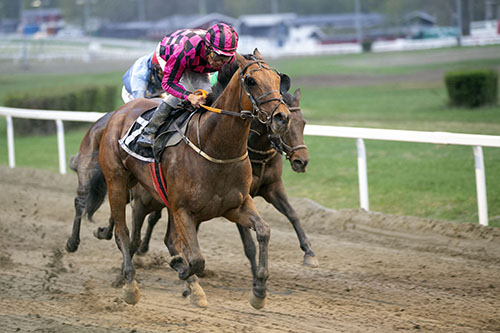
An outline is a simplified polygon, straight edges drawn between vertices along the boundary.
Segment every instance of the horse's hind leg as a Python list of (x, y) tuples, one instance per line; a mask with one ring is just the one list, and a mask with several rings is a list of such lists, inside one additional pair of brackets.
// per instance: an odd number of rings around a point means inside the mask
[[(107, 169), (110, 174), (106, 174), (107, 185), (109, 194), (108, 195), (111, 211), (111, 216), (115, 223), (115, 240), (118, 247), (122, 253), (123, 260), (122, 273), (125, 279), (124, 294), (124, 299), (127, 304), (136, 304), (139, 299), (139, 289), (135, 280), (135, 269), (132, 262), (132, 258), (130, 250), (130, 242), (129, 231), (126, 224), (126, 206), (128, 197), (127, 184), (128, 175), (124, 171), (113, 169), (108, 167)], [(103, 165), (103, 171), (105, 169)]]
[(148, 223), (146, 232), (139, 248), (137, 252), (137, 254), (141, 255), (146, 253), (149, 249), (149, 245), (154, 227), (161, 217), (161, 210), (157, 210), (149, 214), (148, 219)]
[(282, 182), (278, 182), (268, 187), (268, 190), (261, 195), (279, 211), (286, 216), (294, 228), (295, 231), (299, 240), (300, 246), (304, 252), (303, 265), (315, 268), (319, 266), (319, 263), (312, 249), (310, 241), (307, 237), (298, 217), (295, 211), (289, 202)]
[(68, 239), (66, 243), (66, 250), (69, 252), (75, 252), (78, 248), (80, 241), (80, 230), (81, 220), (83, 213), (85, 209), (85, 200), (86, 194), (83, 188), (82, 189), (80, 185), (77, 191), (77, 195), (74, 200), (75, 214), (72, 230), (72, 234)]
[(257, 309), (260, 309), (264, 307), (266, 298), (266, 283), (269, 275), (268, 268), (268, 247), (270, 235), (270, 230), (269, 226), (260, 216), (251, 197), (248, 195), (243, 205), (236, 209), (231, 210), (223, 216), (228, 219), (242, 225), (244, 227), (249, 228), (253, 228), (256, 232), (259, 245), (259, 259), (253, 285), (253, 289), (249, 297), (249, 301), (252, 306)]

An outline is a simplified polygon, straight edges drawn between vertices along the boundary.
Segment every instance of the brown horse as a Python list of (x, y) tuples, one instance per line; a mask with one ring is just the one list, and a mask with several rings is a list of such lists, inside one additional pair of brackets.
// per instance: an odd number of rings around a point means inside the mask
[[(214, 107), (236, 111), (241, 117), (222, 116), (215, 113), (196, 114), (192, 119), (186, 135), (191, 143), (166, 148), (162, 156), (162, 171), (168, 185), (170, 208), (169, 213), (170, 221), (165, 241), (173, 258), (170, 264), (179, 274), (180, 279), (187, 280), (194, 294), (198, 294), (198, 305), (206, 304), (203, 291), (193, 275), (204, 271), (204, 261), (197, 239), (196, 229), (201, 222), (217, 217), (222, 216), (242, 226), (256, 230), (259, 246), (259, 262), (249, 302), (256, 308), (264, 307), (268, 274), (267, 259), (270, 228), (258, 213), (249, 192), (251, 181), (251, 166), (247, 156), (247, 142), (251, 122), (247, 119), (250, 112), (241, 112), (250, 109), (277, 134), (287, 131), (289, 111), (280, 97), (280, 75), (269, 68), (257, 50), (253, 53), (257, 60), (248, 60), (237, 54), (239, 70), (232, 78), (225, 90), (215, 102)], [(135, 278), (135, 271), (131, 258), (133, 254), (130, 244), (129, 232), (125, 222), (125, 209), (128, 199), (128, 190), (139, 182), (157, 201), (161, 201), (147, 170), (147, 164), (132, 157), (122, 150), (118, 142), (139, 115), (157, 105), (155, 101), (140, 99), (126, 104), (112, 114), (100, 143), (99, 162), (107, 186), (112, 218), (115, 223), (115, 239), (123, 257), (123, 273), (125, 280), (125, 302), (134, 304), (138, 301), (139, 293)], [(96, 190), (103, 181), (98, 172), (91, 185)], [(199, 137), (202, 151), (192, 147)]]
[[(265, 125), (257, 120), (252, 121), (248, 145), (249, 154), (252, 165), (252, 183), (250, 192), (252, 197), (261, 196), (287, 217), (292, 224), (300, 241), (300, 245), (305, 254), (303, 261), (304, 265), (317, 268), (319, 264), (308, 239), (293, 208), (288, 200), (281, 177), (283, 160), (278, 151), (283, 152), (289, 160), (293, 170), (297, 172), (305, 172), (309, 160), (307, 149), (303, 140), (303, 133), (305, 122), (299, 107), (300, 97), (300, 89), (292, 95), (286, 92), (281, 93), (291, 112), (289, 122), (289, 130), (282, 136), (276, 136), (269, 132)], [(142, 186), (138, 185), (131, 190), (131, 197), (134, 234), (132, 236), (131, 245), (134, 249), (138, 247), (137, 254), (147, 253), (153, 229), (160, 218), (164, 204), (153, 199), (149, 193)], [(245, 253), (251, 264), (252, 272), (255, 277), (257, 265), (255, 257), (255, 245), (248, 229), (237, 225), (243, 242)], [(94, 234), (99, 239), (111, 239), (113, 230), (112, 218), (107, 227), (99, 227)], [(145, 218), (149, 213), (147, 228), (144, 238), (141, 243), (141, 231)]]
[[(270, 203), (279, 211), (286, 216), (295, 229), (301, 248), (304, 252), (303, 264), (314, 268), (320, 266), (295, 211), (288, 201), (281, 176), (283, 164), (283, 160), (278, 151), (284, 153), (295, 172), (305, 172), (309, 159), (307, 149), (304, 143), (303, 134), (305, 123), (299, 104), (301, 95), (299, 89), (292, 95), (286, 92), (282, 92), (283, 99), (289, 107), (291, 113), (289, 121), (289, 130), (282, 136), (277, 136), (269, 132), (265, 125), (257, 120), (252, 121), (248, 143), (249, 154), (252, 166), (252, 176), (251, 193), (252, 197), (260, 196)], [(131, 191), (133, 210), (134, 230), (140, 231), (145, 218), (149, 213), (147, 229), (143, 241), (140, 240), (141, 234), (134, 235), (132, 243), (140, 243), (138, 254), (146, 253), (149, 248), (149, 244), (154, 227), (161, 217), (161, 211), (164, 206), (161, 202), (154, 201), (147, 191), (136, 185)], [(245, 252), (250, 260), (252, 268), (256, 268), (255, 251), (251, 249), (254, 244), (246, 230), (238, 226), (244, 244)], [(104, 228), (100, 228), (94, 233), (98, 239), (111, 239), (113, 227), (111, 219), (110, 224)]]

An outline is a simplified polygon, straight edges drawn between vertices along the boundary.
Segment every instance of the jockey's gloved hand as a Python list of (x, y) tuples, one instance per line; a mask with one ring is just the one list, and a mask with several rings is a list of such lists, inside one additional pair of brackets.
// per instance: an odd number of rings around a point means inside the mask
[(193, 106), (197, 108), (201, 106), (203, 104), (205, 104), (206, 100), (205, 96), (204, 96), (200, 94), (190, 94), (187, 99)]

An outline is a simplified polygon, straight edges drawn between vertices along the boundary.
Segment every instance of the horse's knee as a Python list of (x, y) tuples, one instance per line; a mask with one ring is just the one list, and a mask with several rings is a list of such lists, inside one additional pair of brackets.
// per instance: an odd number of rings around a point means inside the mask
[(268, 242), (270, 237), (270, 228), (268, 224), (265, 221), (261, 220), (261, 223), (257, 224), (256, 227), (256, 233), (257, 241), (262, 242)]
[(78, 195), (77, 195), (74, 200), (74, 206), (76, 213), (77, 216), (82, 216), (83, 211), (85, 207), (85, 197)]

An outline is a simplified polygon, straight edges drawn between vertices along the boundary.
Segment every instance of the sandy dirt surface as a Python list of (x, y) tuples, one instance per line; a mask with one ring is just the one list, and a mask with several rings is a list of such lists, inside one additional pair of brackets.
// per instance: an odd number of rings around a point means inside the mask
[(182, 285), (174, 271), (168, 267), (169, 255), (162, 241), (166, 223), (163, 218), (153, 236), (150, 252), (136, 260), (137, 275), (142, 297), (135, 307), (122, 302), (122, 289), (111, 287), (120, 270), (121, 255), (114, 242), (95, 239), (92, 234), (97, 225), (106, 223), (109, 211), (106, 203), (96, 215), (97, 224), (83, 220), (80, 249), (75, 253), (67, 253), (64, 248), (73, 220), (73, 199), (77, 181), (74, 174), (63, 176), (45, 171), (0, 167), (0, 332), (309, 332), (381, 332), (404, 331), (469, 332), (499, 332), (500, 325), (500, 229), (351, 210), (336, 211), (324, 208), (306, 199), (292, 199), (320, 262), (320, 267), (315, 269), (302, 266), (302, 254), (293, 230), (286, 220), (262, 200), (256, 200), (259, 210), (271, 226), (269, 291), (266, 307), (261, 310), (254, 310), (247, 300), (252, 281), (248, 262), (244, 255), (236, 227), (226, 220), (215, 220), (204, 223), (200, 229), (200, 244), (206, 260), (206, 275), (199, 280), (210, 302), (208, 308), (197, 308), (181, 295)]

